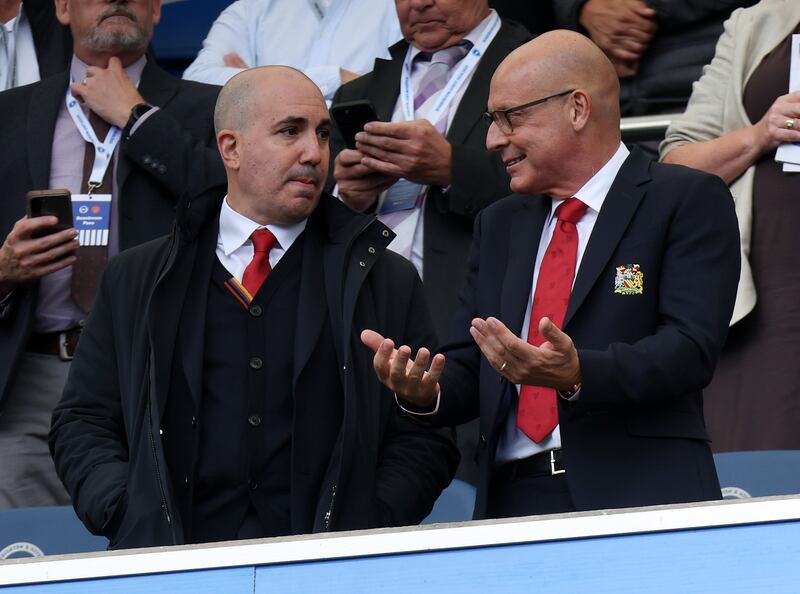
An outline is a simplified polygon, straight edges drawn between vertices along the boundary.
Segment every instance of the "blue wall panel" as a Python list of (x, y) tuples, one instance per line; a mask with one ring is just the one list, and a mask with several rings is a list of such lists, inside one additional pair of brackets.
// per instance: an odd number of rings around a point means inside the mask
[(454, 551), (401, 555), (256, 568), (256, 594), (325, 592), (400, 594), (491, 592), (590, 592), (594, 594), (618, 594), (622, 592), (641, 592), (649, 594), (751, 593), (777, 586), (776, 592), (800, 592), (800, 522), (764, 525), (538, 543)]

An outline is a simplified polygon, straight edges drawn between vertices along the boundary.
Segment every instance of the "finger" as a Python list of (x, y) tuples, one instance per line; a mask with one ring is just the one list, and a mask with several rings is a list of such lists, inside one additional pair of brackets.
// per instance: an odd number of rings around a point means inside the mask
[(542, 317), (539, 322), (539, 330), (542, 336), (549, 342), (550, 342), (557, 351), (564, 352), (568, 350), (571, 344), (571, 340), (568, 335), (559, 329), (551, 320), (546, 317)]
[(17, 221), (14, 226), (14, 233), (19, 235), (21, 237), (29, 237), (31, 233), (49, 228), (55, 226), (58, 222), (58, 217), (51, 215), (47, 215), (43, 216), (30, 218), (26, 217)]
[(86, 86), (81, 82), (74, 82), (70, 84), (70, 89), (74, 97), (78, 99), (82, 102), (84, 102), (84, 91), (86, 90)]
[(395, 391), (405, 391), (400, 388), (407, 384), (407, 376), (408, 364), (411, 354), (411, 349), (406, 344), (397, 349), (392, 359), (389, 371), (390, 384), (395, 387)]
[(420, 383), (426, 371), (427, 371), (430, 360), (430, 351), (425, 348), (420, 348), (408, 372), (408, 379), (415, 383)]
[(366, 132), (359, 132), (356, 136), (356, 148), (364, 153), (363, 148), (402, 153), (407, 153), (411, 150), (409, 146), (408, 140), (400, 139), (394, 137), (371, 134)]
[(470, 328), (470, 333), (486, 359), (495, 369), (499, 369), (505, 361), (504, 356), (505, 351), (500, 346), (498, 342), (480, 331), (475, 323)]
[(365, 124), (364, 128), (364, 132), (374, 135), (378, 135), (391, 137), (399, 139), (406, 139), (410, 138), (408, 125), (412, 122), (387, 122), (373, 121)]
[(77, 256), (73, 255), (68, 255), (68, 256), (52, 262), (46, 265), (37, 268), (35, 273), (38, 278), (42, 277), (67, 267), (73, 265), (77, 260)]
[(628, 63), (632, 63), (638, 61), (641, 56), (639, 52), (634, 52), (619, 46), (615, 46), (609, 50), (609, 55), (612, 60), (617, 60)]
[(364, 329), (360, 336), (362, 343), (374, 352), (377, 352), (379, 348), (384, 340), (384, 337), (377, 332), (369, 329)]
[(388, 383), (391, 366), (391, 360), (395, 357), (394, 343), (389, 339), (384, 339), (377, 350), (373, 360), (373, 366), (379, 379), (386, 384)]
[(438, 390), (438, 383), (444, 369), (446, 360), (445, 356), (441, 354), (437, 354), (433, 358), (428, 372), (424, 374), (422, 381), (420, 383), (420, 387), (425, 391)]
[(334, 176), (338, 183), (340, 180), (359, 180), (363, 178), (376, 173), (375, 171), (364, 165), (360, 162), (356, 165), (348, 165), (344, 166), (337, 164), (335, 165)]
[(351, 149), (343, 149), (337, 156), (335, 162), (344, 165), (350, 166), (360, 164), (363, 154), (357, 150)]
[(108, 69), (117, 72), (122, 72), (123, 68), (122, 67), (121, 61), (117, 56), (112, 56), (108, 62)]
[(29, 240), (30, 242), (26, 247), (26, 251), (31, 254), (38, 254), (45, 253), (51, 249), (69, 244), (75, 242), (76, 246), (80, 246), (77, 238), (78, 232), (72, 228), (38, 238)]
[(23, 259), (23, 263), (32, 269), (43, 267), (70, 255), (74, 255), (79, 246), (79, 241), (76, 239), (58, 245), (45, 251), (37, 252), (33, 252), (28, 256)]
[(646, 19), (654, 19), (657, 15), (657, 11), (645, 3), (640, 1), (630, 3), (629, 7), (634, 13)]
[(406, 171), (397, 164), (369, 157), (364, 157), (362, 160), (362, 164), (378, 173), (395, 178), (401, 178), (406, 176)]

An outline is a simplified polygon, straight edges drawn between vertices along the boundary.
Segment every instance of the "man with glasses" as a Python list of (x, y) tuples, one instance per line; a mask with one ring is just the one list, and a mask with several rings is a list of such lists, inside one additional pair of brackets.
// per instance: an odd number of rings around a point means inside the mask
[(377, 376), (395, 393), (401, 407), (436, 424), (459, 423), (480, 415), (479, 483), (475, 518), (501, 517), (720, 499), (720, 491), (703, 419), (701, 390), (710, 381), (733, 307), (739, 271), (739, 240), (731, 195), (720, 178), (689, 169), (653, 163), (639, 150), (630, 151), (620, 142), (619, 85), (612, 64), (588, 38), (569, 31), (548, 32), (509, 55), (492, 78), (489, 101), (487, 146), (501, 155), (516, 193), (484, 210), (477, 218), (466, 285), (449, 346), (433, 357), (423, 348), (411, 360), (411, 350), (368, 330), (361, 338), (374, 351)]

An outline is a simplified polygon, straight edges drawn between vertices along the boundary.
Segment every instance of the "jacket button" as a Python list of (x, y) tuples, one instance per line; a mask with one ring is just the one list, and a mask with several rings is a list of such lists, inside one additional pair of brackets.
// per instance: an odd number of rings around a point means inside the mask
[(263, 362), (261, 358), (257, 357), (253, 357), (252, 359), (251, 357), (249, 364), (251, 368), (257, 370), (262, 368), (263, 364)]
[(359, 265), (362, 267), (366, 267), (366, 265), (364, 261), (359, 261)]
[(260, 426), (261, 422), (261, 418), (258, 414), (253, 414), (248, 417), (248, 422), (252, 427), (256, 427)]
[(389, 237), (390, 234), (389, 231), (384, 229), (382, 232), (382, 236), (385, 237)]
[(196, 427), (197, 422), (196, 420), (196, 416), (192, 416), (191, 421), (191, 425), (192, 427)]
[(258, 481), (254, 479), (252, 479), (248, 481), (248, 483), (249, 489), (254, 491), (258, 489)]
[(143, 158), (143, 163), (146, 165), (150, 165), (152, 162), (152, 158), (149, 154), (145, 154)]
[(375, 248), (371, 246), (368, 248), (368, 252), (371, 254), (375, 254), (376, 252)]
[(185, 476), (184, 479), (184, 483), (187, 487), (189, 484), (189, 480), (188, 476)]
[(485, 445), (487, 441), (485, 434), (480, 434), (479, 440), (482, 445)]
[(162, 175), (166, 173), (167, 169), (168, 168), (164, 165), (162, 164), (158, 166), (157, 171)]
[(252, 305), (249, 309), (249, 313), (254, 317), (259, 317), (263, 314), (262, 307), (259, 305)]

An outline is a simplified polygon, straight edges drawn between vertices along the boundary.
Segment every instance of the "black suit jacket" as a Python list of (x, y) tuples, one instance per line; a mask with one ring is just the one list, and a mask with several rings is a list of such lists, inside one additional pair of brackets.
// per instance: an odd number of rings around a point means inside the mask
[[(566, 475), (575, 506), (580, 510), (647, 505), (720, 498), (720, 493), (703, 419), (701, 390), (709, 383), (727, 331), (739, 275), (738, 232), (731, 194), (720, 178), (686, 168), (650, 162), (640, 151), (634, 151), (623, 164), (604, 202), (577, 273), (563, 328), (577, 346), (583, 384), (577, 402), (559, 399), (559, 416)], [(479, 482), (476, 517), (485, 516), (487, 489), (494, 463), (499, 429), (506, 419), (515, 389), (490, 366), (468, 334), (471, 318), (496, 316), (518, 335), (524, 319), (541, 231), (552, 204), (550, 198), (513, 195), (483, 211), (477, 220), (466, 285), (454, 326), (454, 342), (442, 350), (448, 358), (443, 376), (439, 423), (461, 423), (480, 414)], [(614, 290), (617, 267), (639, 264), (645, 284), (641, 295), (624, 295)]]
[(30, 23), (38, 64), (40, 79), (47, 78), (68, 68), (71, 60), (73, 41), (69, 27), (64, 26), (56, 19), (54, 3), (52, 0), (22, 0), (22, 5)]
[[(330, 196), (323, 196), (305, 229), (297, 322), (292, 359), (292, 391), (294, 411), (291, 481), (291, 528), (293, 533), (416, 524), (429, 513), (436, 498), (452, 478), (459, 456), (446, 432), (440, 433), (400, 415), (391, 393), (379, 383), (372, 367), (372, 352), (360, 343), (359, 334), (363, 328), (373, 328), (418, 347), (434, 338), (419, 279), (407, 261), (384, 249), (393, 235), (373, 218), (355, 213)], [(75, 504), (78, 515), (92, 532), (106, 535), (116, 548), (184, 543), (180, 501), (186, 497), (180, 474), (181, 492), (175, 494), (159, 431), (164, 426), (180, 428), (187, 477), (193, 477), (197, 439), (195, 417), (202, 390), (203, 323), (184, 324), (186, 297), (208, 224), (214, 227), (222, 196), (209, 194), (191, 202), (172, 236), (144, 244), (115, 258), (106, 270), (102, 287), (73, 361), (63, 399), (54, 411), (50, 442), (56, 468)], [(339, 375), (319, 378), (320, 349), (332, 346), (319, 344), (326, 318), (330, 324)], [(189, 394), (183, 409), (168, 406), (178, 350)], [(343, 394), (344, 421), (333, 426), (313, 404)], [(318, 439), (336, 435), (336, 447), (325, 449)], [(163, 419), (164, 410), (179, 414), (179, 418)], [(339, 389), (328, 389), (338, 381)]]
[[(196, 193), (225, 182), (225, 171), (216, 148), (213, 124), (213, 111), (219, 87), (181, 80), (168, 74), (149, 61), (143, 71), (139, 89), (146, 101), (161, 108), (145, 121), (130, 138), (122, 138), (116, 170), (119, 193), (115, 204), (120, 210), (120, 250), (126, 249), (167, 233), (171, 230), (178, 198), (185, 193)], [(30, 190), (47, 189), (49, 184), (53, 135), (56, 119), (64, 100), (69, 74), (64, 72), (38, 82), (0, 93), (0, 113), (12, 114), (0, 129), (0, 146), (7, 147), (0, 165), (0, 177), (3, 181), (3, 199), (0, 205), (0, 237), (5, 238), (17, 220), (26, 214), (25, 194)], [(30, 334), (38, 282), (16, 287), (12, 298), (0, 310), (0, 409), (12, 377), (14, 367)]]
[[(447, 137), (452, 146), (452, 184), (446, 192), (437, 187), (431, 188), (426, 201), (424, 215), (423, 280), (428, 301), (440, 336), (445, 335), (457, 301), (458, 291), (463, 283), (474, 218), (481, 209), (509, 193), (509, 178), (499, 156), (488, 152), (485, 147), (488, 124), (481, 116), (487, 107), (490, 80), (500, 62), (513, 50), (531, 39), (530, 33), (517, 23), (505, 21), (479, 63), (450, 124)], [(399, 95), (401, 69), (409, 44), (402, 40), (390, 48), (391, 60), (376, 59), (373, 71), (341, 87), (334, 96), (333, 104), (360, 99), (370, 99), (381, 121), (390, 121)], [(331, 163), (344, 147), (341, 135), (334, 130), (331, 147)]]

